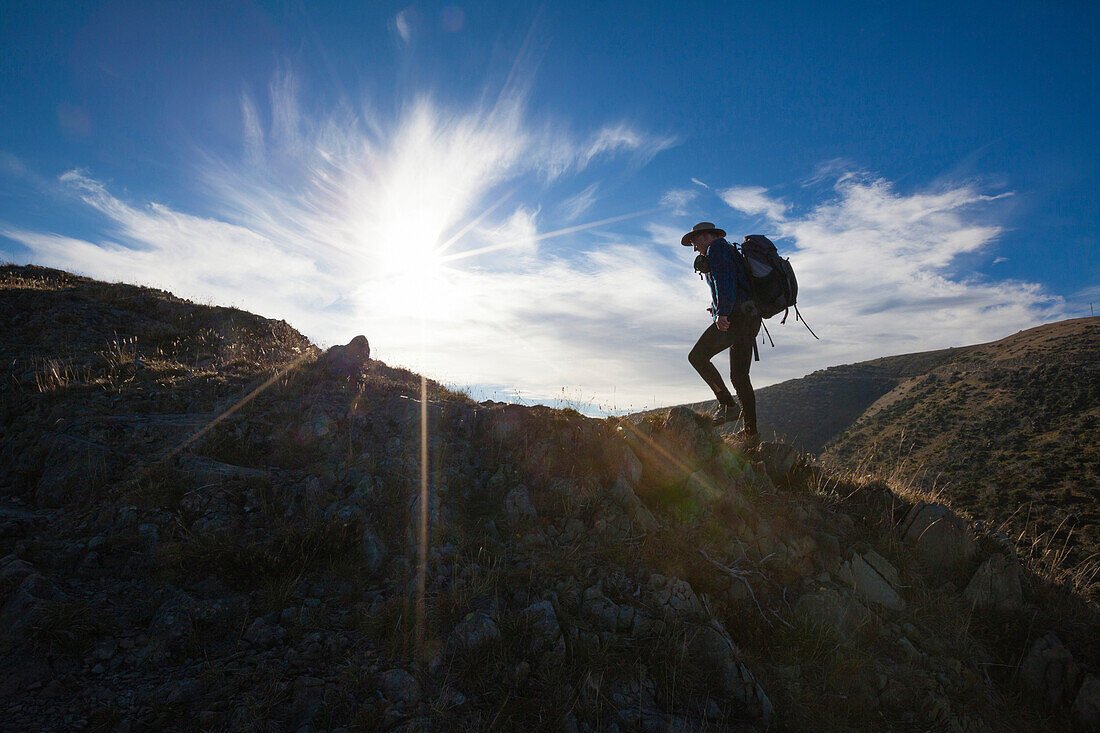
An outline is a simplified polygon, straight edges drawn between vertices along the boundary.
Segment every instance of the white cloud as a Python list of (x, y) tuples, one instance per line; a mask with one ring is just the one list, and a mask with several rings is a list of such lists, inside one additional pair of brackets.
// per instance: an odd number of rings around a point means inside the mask
[[(534, 202), (512, 199), (516, 189), (578, 173), (596, 159), (637, 161), (672, 143), (621, 124), (578, 139), (546, 121), (534, 128), (525, 118), (523, 98), (505, 97), (494, 106), (454, 113), (423, 99), (410, 103), (393, 122), (340, 114), (317, 118), (299, 107), (292, 77), (284, 74), (271, 86), (270, 130), (247, 98), (242, 103), (244, 162), (202, 158), (202, 171), (218, 209), (202, 217), (158, 203), (139, 204), (124, 200), (86, 172), (70, 171), (61, 179), (84, 205), (106, 217), (112, 227), (95, 241), (4, 226), (0, 232), (30, 249), (36, 261), (101, 277), (155, 285), (197, 300), (237, 305), (270, 317), (284, 318), (324, 345), (365, 333), (378, 357), (456, 384), (510, 385), (531, 398), (552, 400), (564, 391), (603, 408), (633, 409), (704, 399), (709, 393), (685, 360), (687, 352), (709, 322), (707, 288), (692, 271), (693, 251), (678, 244), (691, 222), (678, 221), (675, 205), (688, 203), (686, 192), (668, 192), (663, 202), (674, 209), (645, 223), (646, 237), (621, 236), (603, 219), (599, 237), (580, 237), (586, 223), (557, 230), (571, 247), (551, 247), (545, 214)], [(771, 220), (777, 244), (790, 256), (799, 277), (801, 309), (824, 340), (816, 342), (796, 323), (772, 328), (778, 348), (764, 348), (753, 378), (761, 385), (876, 356), (984, 341), (1061, 316), (1063, 304), (1030, 283), (982, 279), (953, 271), (958, 257), (990, 247), (1002, 230), (989, 221), (996, 198), (967, 185), (901, 195), (888, 181), (840, 172), (832, 195), (803, 213), (759, 187), (727, 186), (719, 194), (734, 209)], [(545, 210), (588, 213), (599, 188), (595, 182), (565, 203), (552, 203)]]
[[(101, 239), (87, 240), (9, 227), (1, 233), (27, 247), (36, 261), (104, 278), (154, 285), (197, 300), (237, 305), (270, 317), (284, 318), (324, 345), (341, 342), (362, 331), (380, 358), (418, 368), (452, 383), (509, 384), (531, 395), (553, 396), (566, 387), (575, 394), (615, 395), (622, 405), (634, 404), (666, 367), (649, 365), (653, 350), (642, 341), (641, 317), (664, 324), (666, 340), (677, 311), (692, 314), (668, 277), (669, 248), (642, 242), (627, 248), (610, 230), (596, 249), (566, 256), (549, 251), (538, 208), (509, 197), (520, 181), (545, 180), (579, 171), (594, 161), (623, 157), (635, 163), (672, 143), (620, 123), (578, 140), (551, 123), (533, 127), (525, 121), (523, 98), (505, 96), (493, 106), (459, 113), (442, 110), (425, 98), (409, 104), (391, 125), (336, 115), (320, 119), (302, 112), (292, 74), (282, 74), (271, 84), (268, 130), (251, 99), (242, 98), (242, 162), (201, 156), (201, 176), (211, 189), (216, 212), (201, 217), (158, 203), (140, 204), (125, 200), (86, 172), (72, 170), (61, 178), (81, 203), (105, 216), (111, 226)], [(576, 218), (591, 207), (600, 185), (595, 182), (563, 206)], [(559, 231), (571, 237), (589, 225), (582, 224)]]
[(242, 95), (241, 105), (245, 155), (247, 161), (250, 165), (257, 166), (262, 164), (264, 151), (264, 136), (258, 113), (249, 95)]
[(749, 215), (762, 215), (776, 221), (781, 221), (788, 206), (780, 199), (767, 197), (767, 188), (747, 186), (729, 187), (719, 192), (720, 198), (732, 208)]
[(396, 14), (394, 21), (394, 26), (399, 36), (406, 45), (411, 41), (412, 30), (411, 23), (411, 18), (412, 8), (405, 8)]
[(289, 317), (324, 309), (331, 301), (332, 284), (309, 259), (279, 247), (271, 239), (246, 227), (213, 219), (186, 215), (154, 202), (137, 209), (111, 195), (102, 184), (75, 170), (60, 176), (86, 204), (109, 218), (116, 225), (115, 239), (95, 243), (59, 235), (4, 228), (0, 233), (32, 249), (39, 261), (56, 264), (110, 281), (120, 278), (169, 289), (194, 298), (227, 304), (246, 305), (270, 317)]
[(1097, 309), (1097, 305), (1100, 305), (1100, 284), (1096, 284), (1075, 292), (1069, 299), (1071, 316), (1078, 317), (1086, 315), (1091, 316), (1095, 315)]
[(565, 215), (566, 221), (574, 221), (591, 208), (596, 200), (596, 193), (599, 187), (599, 182), (590, 185), (575, 195), (568, 198), (562, 202), (561, 207)]
[(666, 192), (663, 196), (661, 202), (661, 206), (669, 208), (672, 214), (681, 216), (686, 214), (686, 207), (690, 203), (697, 197), (697, 192), (689, 189), (674, 189)]
[(673, 137), (654, 136), (643, 133), (626, 123), (620, 123), (616, 125), (604, 127), (594, 135), (580, 155), (580, 167), (584, 167), (597, 157), (621, 151), (631, 151), (643, 162), (647, 162), (659, 153), (676, 145), (678, 141)]
[[(678, 227), (656, 222), (649, 222), (645, 226), (650, 241), (654, 243), (659, 247), (664, 246), (672, 247), (671, 251), (674, 258), (682, 246), (681, 241), (684, 234), (689, 230), (691, 226)], [(693, 253), (693, 250), (683, 247), (685, 251)]]
[(5, 151), (0, 150), (0, 175), (9, 176), (19, 178), (24, 176), (27, 171), (26, 167), (22, 161), (17, 157)]
[(826, 364), (850, 363), (879, 356), (988, 341), (1031, 326), (1064, 317), (1064, 302), (1029, 282), (991, 280), (953, 270), (957, 256), (986, 250), (1001, 233), (1001, 228), (987, 223), (991, 203), (1004, 196), (985, 195), (969, 184), (933, 191), (900, 195), (888, 181), (843, 173), (835, 183), (834, 196), (801, 215), (791, 215), (790, 207), (767, 197), (762, 189), (738, 189), (741, 194), (724, 199), (734, 208), (770, 217), (781, 253), (789, 255), (799, 280), (799, 306), (823, 340), (817, 343), (799, 326), (780, 329), (783, 351), (767, 352), (784, 355), (777, 371), (783, 376), (797, 376)]

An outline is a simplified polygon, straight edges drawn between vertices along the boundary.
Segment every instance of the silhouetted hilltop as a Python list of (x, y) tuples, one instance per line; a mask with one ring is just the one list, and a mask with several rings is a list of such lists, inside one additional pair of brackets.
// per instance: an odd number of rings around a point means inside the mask
[(231, 309), (195, 305), (156, 290), (101, 283), (42, 268), (0, 267), (0, 352), (6, 365), (0, 399), (0, 720), (12, 730), (545, 730), (596, 731), (904, 730), (1027, 731), (1100, 726), (1100, 629), (1091, 582), (1019, 555), (1012, 541), (913, 490), (822, 467), (781, 442), (746, 451), (689, 409), (673, 408), (631, 420), (593, 420), (568, 410), (475, 402), (408, 371), (370, 360), (366, 339), (322, 353), (287, 325)]

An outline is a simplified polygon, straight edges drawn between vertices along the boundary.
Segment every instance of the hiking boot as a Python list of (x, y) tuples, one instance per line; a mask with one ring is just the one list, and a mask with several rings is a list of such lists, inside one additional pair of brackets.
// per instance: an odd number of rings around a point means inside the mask
[(745, 450), (752, 450), (759, 446), (760, 441), (759, 434), (755, 432), (750, 433), (743, 429), (731, 436), (732, 440), (741, 444)]
[(730, 422), (736, 421), (741, 415), (741, 410), (740, 405), (736, 403), (730, 404), (720, 403), (712, 416), (715, 425), (721, 425)]

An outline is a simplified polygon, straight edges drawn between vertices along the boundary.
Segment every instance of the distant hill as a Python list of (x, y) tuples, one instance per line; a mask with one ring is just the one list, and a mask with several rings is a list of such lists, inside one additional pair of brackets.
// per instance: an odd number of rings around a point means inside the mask
[(925, 488), (935, 484), (953, 505), (1019, 534), (1065, 549), (1064, 563), (1079, 563), (1100, 550), (1100, 319), (1086, 317), (1033, 328), (995, 342), (956, 350), (951, 357), (918, 374), (911, 373), (867, 407), (843, 432), (832, 438), (821, 455), (827, 462), (850, 467), (861, 465), (882, 474), (919, 472)]
[(852, 365), (836, 366), (815, 372), (805, 377), (766, 387), (758, 391), (758, 410), (762, 434), (769, 435), (774, 433), (812, 453), (818, 453), (833, 439), (849, 427), (871, 406), (904, 382), (951, 362), (977, 347), (963, 347), (880, 358)]
[[(756, 389), (760, 433), (766, 438), (776, 436), (810, 453), (819, 454), (827, 443), (852, 425), (869, 407), (904, 381), (927, 372), (977, 347), (964, 347), (881, 358), (856, 364), (836, 366), (814, 372), (804, 377)], [(682, 405), (700, 412), (714, 411), (718, 403), (711, 400)], [(647, 414), (661, 412), (667, 407), (633, 414), (627, 419), (640, 419)], [(724, 426), (722, 432), (729, 433), (740, 427), (739, 423)]]

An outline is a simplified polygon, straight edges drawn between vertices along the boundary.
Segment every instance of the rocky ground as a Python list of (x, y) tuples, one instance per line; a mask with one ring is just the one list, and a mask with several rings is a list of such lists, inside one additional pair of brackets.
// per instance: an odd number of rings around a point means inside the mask
[(750, 451), (718, 434), (695, 412), (679, 407), (635, 421), (590, 419), (569, 411), (474, 401), (371, 359), (365, 340), (323, 355), (287, 325), (233, 310), (196, 306), (155, 290), (98, 283), (47, 269), (0, 267), (0, 353), (7, 368), (0, 396), (0, 721), (11, 730), (799, 730), (1093, 730), (1100, 727), (1098, 610), (1082, 596), (1020, 560), (1010, 540), (939, 505), (862, 476), (831, 474), (788, 446), (771, 443)]

